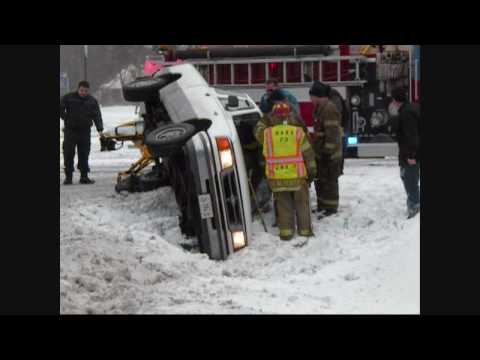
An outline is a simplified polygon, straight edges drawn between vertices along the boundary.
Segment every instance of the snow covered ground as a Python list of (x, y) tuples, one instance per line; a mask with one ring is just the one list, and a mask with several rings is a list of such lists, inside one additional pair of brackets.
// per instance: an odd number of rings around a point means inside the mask
[[(314, 219), (315, 236), (304, 248), (293, 248), (291, 244), (280, 241), (271, 227), (271, 214), (267, 220), (270, 234), (265, 233), (258, 219), (254, 223), (253, 237), (250, 246), (223, 262), (210, 261), (206, 255), (184, 250), (179, 243), (186, 242), (179, 229), (174, 195), (168, 187), (150, 193), (121, 195), (115, 193), (114, 186), (117, 172), (126, 168), (137, 158), (138, 151), (127, 147), (117, 152), (101, 153), (96, 131), (92, 131), (91, 175), (97, 182), (92, 186), (74, 185), (70, 187), (60, 186), (60, 287), (61, 313), (182, 314), (418, 314), (420, 299), (420, 216), (408, 221), (405, 216), (405, 197), (396, 160), (348, 160), (340, 181), (341, 203), (339, 215), (319, 221)], [(106, 128), (127, 120), (133, 115), (133, 107), (112, 107), (102, 109)], [(311, 187), (311, 200), (315, 203), (315, 191)], [(74, 181), (78, 184), (78, 172)]]

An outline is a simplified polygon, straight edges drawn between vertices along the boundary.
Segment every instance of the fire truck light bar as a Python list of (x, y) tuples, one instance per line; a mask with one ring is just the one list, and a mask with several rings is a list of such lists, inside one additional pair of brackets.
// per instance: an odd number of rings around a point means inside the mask
[(358, 143), (358, 138), (356, 137), (348, 137), (348, 145), (357, 145)]

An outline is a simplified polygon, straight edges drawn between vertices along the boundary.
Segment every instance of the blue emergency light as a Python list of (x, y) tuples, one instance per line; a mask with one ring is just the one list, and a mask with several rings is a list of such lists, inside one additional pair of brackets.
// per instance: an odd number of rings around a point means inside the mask
[(356, 137), (348, 137), (348, 145), (357, 145), (358, 143), (358, 138)]

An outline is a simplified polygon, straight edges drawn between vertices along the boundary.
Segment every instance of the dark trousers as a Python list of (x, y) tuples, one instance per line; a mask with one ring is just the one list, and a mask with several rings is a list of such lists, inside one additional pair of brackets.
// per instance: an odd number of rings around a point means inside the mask
[(321, 159), (317, 160), (318, 176), (315, 182), (315, 188), (317, 196), (317, 206), (318, 210), (326, 210), (337, 211), (339, 206), (339, 178), (341, 174), (342, 166), (342, 159), (336, 160), (325, 160)]
[(63, 150), (65, 170), (65, 174), (72, 174), (74, 171), (74, 161), (76, 149), (78, 149), (78, 168), (82, 174), (86, 174), (90, 172), (88, 161), (91, 146), (90, 135), (90, 129), (81, 131), (75, 130), (65, 129), (64, 134)]
[(418, 163), (415, 165), (407, 165), (401, 166), (400, 171), (402, 181), (407, 194), (407, 206), (410, 211), (420, 207), (420, 189), (419, 185), (420, 177), (420, 166)]

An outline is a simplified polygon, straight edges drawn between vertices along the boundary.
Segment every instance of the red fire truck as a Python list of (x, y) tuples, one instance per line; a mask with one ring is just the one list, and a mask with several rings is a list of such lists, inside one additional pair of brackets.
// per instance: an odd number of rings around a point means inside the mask
[(412, 84), (416, 83), (412, 79), (413, 46), (371, 45), (366, 46), (356, 45), (201, 45), (180, 47), (159, 46), (160, 56), (152, 56), (147, 59), (145, 69), (153, 69), (176, 62), (183, 61), (193, 64), (200, 72), (210, 85), (228, 91), (247, 94), (258, 103), (265, 92), (265, 84), (268, 79), (274, 78), (279, 79), (281, 86), (293, 94), (299, 100), (301, 115), (310, 128), (313, 123), (312, 115), (313, 109), (309, 94), (309, 90), (314, 80), (319, 80), (337, 90), (344, 99), (349, 107), (348, 121), (345, 125), (345, 132), (348, 137), (348, 155), (354, 157), (375, 157), (396, 156), (397, 147), (392, 137), (392, 130), (388, 108), (391, 101), (390, 96), (391, 89), (396, 86), (403, 86), (410, 89), (410, 97), (413, 92), (417, 98), (419, 93), (413, 91)]

